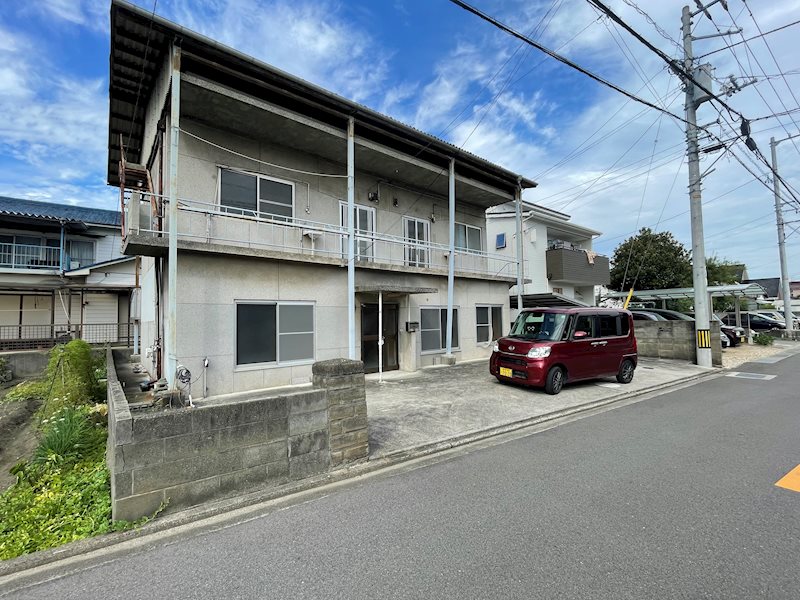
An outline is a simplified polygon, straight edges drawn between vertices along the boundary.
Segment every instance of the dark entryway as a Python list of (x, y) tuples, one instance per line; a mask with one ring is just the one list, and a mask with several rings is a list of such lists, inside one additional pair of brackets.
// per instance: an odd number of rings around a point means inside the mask
[[(378, 353), (378, 304), (361, 304), (362, 358), (366, 373), (378, 372), (379, 368)], [(383, 303), (383, 335), (384, 339), (383, 352), (383, 371), (399, 370), (398, 351), (398, 305)]]

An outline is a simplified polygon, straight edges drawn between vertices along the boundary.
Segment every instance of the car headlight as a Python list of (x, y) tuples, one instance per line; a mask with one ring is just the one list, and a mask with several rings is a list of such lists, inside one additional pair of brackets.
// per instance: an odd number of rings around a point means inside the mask
[(494, 342), (493, 348), (493, 352), (499, 352), (499, 344), (498, 342)]
[(532, 359), (539, 358), (544, 358), (549, 356), (551, 352), (551, 346), (544, 346), (542, 347), (535, 347), (530, 349), (527, 354), (527, 357)]

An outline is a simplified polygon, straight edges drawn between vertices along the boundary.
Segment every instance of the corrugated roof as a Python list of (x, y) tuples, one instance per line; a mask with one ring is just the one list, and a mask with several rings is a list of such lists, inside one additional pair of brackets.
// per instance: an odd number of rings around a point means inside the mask
[(4, 215), (60, 221), (77, 222), (114, 226), (120, 226), (120, 213), (116, 211), (76, 206), (0, 196), (0, 215)]
[(468, 174), (507, 187), (516, 186), (519, 177), (523, 188), (535, 187), (536, 183), (445, 141), (283, 71), (204, 36), (149, 12), (124, 0), (111, 0), (111, 39), (108, 184), (118, 185), (119, 135), (126, 140), (127, 161), (141, 163), (149, 148), (142, 148), (145, 113), (147, 102), (173, 39), (179, 40), (183, 54), (181, 70), (186, 70), (193, 60), (210, 59), (201, 68), (221, 69), (230, 77), (245, 76), (250, 82), (257, 81), (272, 94), (277, 94), (293, 103), (293, 110), (307, 113), (321, 121), (340, 120), (344, 116), (356, 116), (357, 135), (373, 138), (380, 143), (395, 144), (423, 160), (430, 160), (429, 156), (454, 157)]

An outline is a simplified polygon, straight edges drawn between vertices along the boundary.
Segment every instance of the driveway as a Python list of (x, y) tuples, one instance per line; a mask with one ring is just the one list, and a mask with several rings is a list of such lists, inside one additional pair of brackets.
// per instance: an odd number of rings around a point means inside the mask
[(692, 364), (679, 361), (640, 358), (633, 382), (627, 385), (619, 385), (613, 377), (568, 385), (556, 396), (547, 395), (541, 390), (501, 384), (488, 371), (488, 360), (461, 364), (450, 367), (432, 367), (413, 373), (392, 372), (384, 374), (384, 381), (379, 383), (376, 375), (368, 375), (366, 387), (371, 457), (376, 457), (523, 420), (617, 396), (673, 383), (709, 371)]

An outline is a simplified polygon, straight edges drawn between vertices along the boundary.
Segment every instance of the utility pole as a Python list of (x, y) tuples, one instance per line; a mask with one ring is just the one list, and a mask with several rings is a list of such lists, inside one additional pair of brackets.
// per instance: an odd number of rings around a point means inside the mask
[(785, 235), (783, 214), (777, 163), (777, 146), (781, 141), (785, 141), (797, 136), (789, 136), (791, 137), (776, 141), (773, 136), (770, 140), (772, 166), (772, 174), (775, 206), (781, 273), (782, 294), (784, 306), (784, 315), (787, 332), (793, 329), (793, 314), (791, 310), (791, 299), (788, 264), (785, 246)]
[[(694, 83), (688, 79), (684, 81), (686, 89), (685, 110), (689, 181), (690, 210), (692, 242), (692, 260), (696, 338), (697, 364), (703, 367), (712, 367), (712, 358), (710, 340), (710, 309), (707, 291), (707, 275), (704, 242), (698, 139), (696, 119), (696, 110), (699, 103), (695, 96), (697, 89)], [(682, 31), (684, 54), (684, 71), (689, 74), (694, 74), (691, 26), (692, 14), (688, 6), (684, 6), (682, 13)]]

